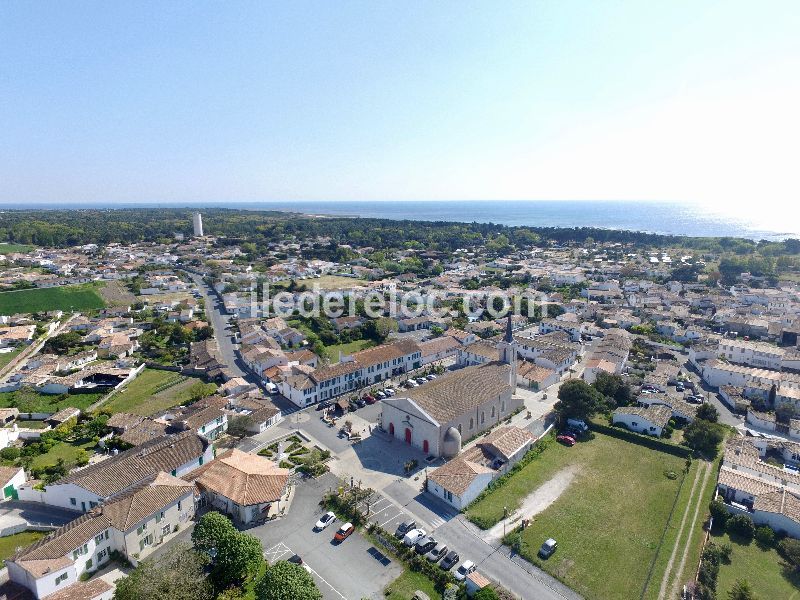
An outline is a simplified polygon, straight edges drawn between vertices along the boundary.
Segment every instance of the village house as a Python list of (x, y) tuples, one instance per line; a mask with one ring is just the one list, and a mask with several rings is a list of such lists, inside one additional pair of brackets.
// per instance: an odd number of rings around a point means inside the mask
[(614, 425), (620, 424), (632, 431), (657, 437), (660, 437), (663, 431), (666, 427), (672, 415), (671, 409), (662, 405), (655, 404), (651, 406), (641, 407), (633, 406), (619, 407), (613, 411), (612, 422)]

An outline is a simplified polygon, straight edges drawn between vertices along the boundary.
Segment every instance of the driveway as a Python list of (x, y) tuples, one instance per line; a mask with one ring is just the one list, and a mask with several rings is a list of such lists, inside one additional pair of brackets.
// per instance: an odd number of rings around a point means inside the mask
[(338, 480), (329, 474), (317, 480), (304, 480), (297, 484), (291, 510), (281, 519), (247, 530), (261, 540), (267, 560), (272, 562), (298, 554), (305, 563), (326, 600), (347, 600), (364, 598), (383, 599), (383, 589), (403, 572), (403, 566), (386, 557), (369, 541), (357, 531), (340, 544), (332, 543), (333, 535), (342, 522), (337, 521), (321, 532), (315, 532), (312, 527), (324, 511), (319, 504), (323, 494), (338, 484)]

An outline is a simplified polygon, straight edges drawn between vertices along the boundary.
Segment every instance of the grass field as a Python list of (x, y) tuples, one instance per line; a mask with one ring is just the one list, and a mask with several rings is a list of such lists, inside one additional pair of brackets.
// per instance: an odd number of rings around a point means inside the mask
[(82, 410), (97, 401), (104, 393), (97, 393), (75, 394), (57, 395), (41, 394), (29, 389), (22, 389), (17, 391), (0, 393), (0, 407), (17, 407), (21, 413), (35, 412), (48, 413), (54, 413), (64, 408), (71, 406)]
[(201, 380), (182, 376), (174, 372), (145, 368), (140, 375), (112, 397), (102, 408), (109, 409), (112, 413), (123, 412), (150, 416), (167, 409), (188, 402), (191, 395), (191, 387)]
[(325, 353), (331, 363), (337, 363), (339, 360), (339, 351), (346, 355), (365, 349), (374, 345), (374, 342), (370, 340), (357, 340), (348, 343), (329, 346), (325, 347)]
[(79, 443), (74, 443), (61, 442), (56, 444), (49, 452), (35, 456), (31, 464), (31, 468), (40, 468), (55, 465), (59, 459), (63, 458), (67, 466), (71, 467), (76, 465), (78, 461), (78, 457), (82, 454), (81, 450), (85, 450), (90, 456), (96, 444), (92, 440)]
[(6, 243), (0, 243), (0, 254), (23, 253), (31, 252), (34, 248), (34, 246), (22, 244)]
[(24, 531), (19, 533), (0, 538), (0, 561), (4, 560), (15, 554), (18, 548), (24, 548), (34, 543), (46, 535), (46, 532), (28, 531)]
[(10, 352), (0, 353), (0, 368), (5, 366), (18, 355), (22, 351), (23, 347), (19, 347)]
[(712, 534), (711, 540), (718, 544), (731, 543), (732, 549), (731, 564), (721, 564), (717, 585), (717, 597), (721, 599), (728, 598), (728, 593), (738, 579), (746, 579), (750, 584), (757, 598), (764, 600), (771, 599), (787, 599), (800, 597), (800, 575), (788, 567), (774, 548), (761, 549), (755, 541), (746, 544), (737, 538), (732, 538), (727, 534)]
[[(503, 505), (514, 506), (531, 491), (567, 466), (577, 466), (578, 470), (571, 484), (556, 501), (536, 517), (523, 533), (522, 555), (562, 581), (588, 599), (627, 598), (639, 596), (668, 520), (683, 474), (685, 460), (601, 434), (595, 434), (595, 439), (580, 443), (572, 448), (554, 444), (516, 475), (508, 485), (487, 497), (469, 512), (490, 515), (501, 513)], [(535, 554), (547, 537), (555, 537), (560, 547), (550, 560), (542, 561)], [(666, 472), (678, 473), (677, 479), (667, 478)], [(656, 571), (653, 578), (659, 581), (663, 574)]]
[(387, 586), (386, 591), (391, 591), (383, 595), (389, 600), (411, 600), (415, 591), (419, 590), (426, 593), (431, 599), (440, 598), (441, 594), (436, 591), (433, 582), (420, 573), (407, 570), (400, 576)]
[(44, 312), (54, 310), (89, 310), (105, 308), (105, 304), (96, 290), (96, 284), (84, 284), (54, 288), (44, 288), (4, 292), (0, 293), (0, 314), (8, 315), (21, 313)]

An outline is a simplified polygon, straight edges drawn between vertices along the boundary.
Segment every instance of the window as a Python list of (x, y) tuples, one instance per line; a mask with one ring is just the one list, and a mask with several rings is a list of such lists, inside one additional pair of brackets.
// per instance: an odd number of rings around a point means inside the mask
[(204, 458), (202, 455), (199, 459), (199, 465), (203, 465), (204, 459)]
[(471, 416), (470, 418), (469, 428), (471, 431), (474, 427), (474, 420)]
[(452, 501), (453, 496), (451, 491), (445, 491), (445, 497), (448, 501)]
[(181, 501), (178, 501), (177, 506), (178, 511), (181, 511), (181, 507), (182, 505)]
[(95, 537), (95, 544), (98, 545), (104, 540), (102, 532), (101, 534)]
[(502, 401), (501, 404), (501, 413), (506, 411), (505, 401)]
[(495, 417), (495, 413), (496, 411), (494, 405), (491, 409), (491, 417), (493, 418)]
[(70, 498), (70, 504), (74, 506), (78, 504), (77, 503), (76, 498)]
[(485, 420), (485, 411), (482, 411), (480, 420), (481, 424), (484, 424)]
[(106, 549), (102, 549), (96, 556), (98, 564), (102, 562), (104, 558), (108, 555), (108, 550)]
[(85, 566), (85, 570), (88, 570), (92, 568), (93, 564), (93, 560), (91, 558), (86, 562)]
[(171, 530), (171, 526), (169, 524), (162, 526), (162, 535), (167, 535), (169, 534)]
[(145, 525), (143, 524), (137, 528), (137, 535), (142, 535), (145, 529)]
[(68, 577), (68, 573), (66, 572), (56, 577), (55, 581), (55, 585), (59, 585), (61, 582), (65, 581)]

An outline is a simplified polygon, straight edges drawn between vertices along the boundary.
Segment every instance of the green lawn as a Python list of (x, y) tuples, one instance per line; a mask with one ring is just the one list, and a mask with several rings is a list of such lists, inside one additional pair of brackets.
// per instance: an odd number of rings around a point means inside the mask
[(46, 532), (30, 531), (25, 531), (0, 538), (0, 562), (15, 554), (18, 548), (24, 548), (34, 543), (46, 535)]
[(80, 443), (75, 443), (59, 442), (47, 453), (35, 456), (31, 464), (31, 469), (45, 467), (55, 465), (60, 458), (63, 458), (68, 467), (76, 466), (78, 457), (82, 454), (81, 450), (84, 450), (91, 455), (96, 444), (91, 440)]
[[(537, 516), (523, 534), (522, 555), (561, 580), (589, 600), (598, 599), (639, 597), (664, 530), (683, 475), (684, 460), (676, 457), (598, 433), (593, 440), (582, 442), (571, 449), (555, 443), (512, 479), (511, 490), (502, 489), (488, 497), (473, 509), (492, 516), (505, 505), (515, 507), (521, 498), (566, 466), (575, 465), (579, 468), (573, 481), (554, 503)], [(543, 541), (553, 536), (559, 543), (558, 552), (547, 561), (539, 560), (536, 554)], [(666, 472), (679, 473), (676, 479), (667, 478)], [(663, 576), (663, 571), (654, 573), (654, 580)]]
[(54, 310), (89, 310), (105, 308), (105, 304), (96, 290), (96, 285), (91, 283), (53, 288), (44, 288), (4, 292), (0, 293), (0, 314), (9, 315), (19, 313), (25, 313), (42, 312)]
[(4, 367), (16, 357), (22, 351), (23, 347), (20, 347), (15, 349), (10, 352), (0, 353), (0, 368)]
[(339, 351), (346, 355), (365, 349), (374, 345), (373, 340), (357, 340), (352, 342), (325, 347), (325, 353), (331, 363), (337, 363), (339, 360)]
[(53, 413), (70, 406), (83, 410), (104, 395), (102, 393), (66, 394), (58, 395), (42, 394), (30, 389), (22, 389), (17, 391), (0, 393), (0, 407), (17, 407), (21, 413), (35, 412), (48, 413)]
[(174, 372), (145, 368), (141, 374), (113, 396), (102, 408), (109, 410), (113, 413), (124, 412), (149, 416), (177, 405), (184, 404), (190, 400), (192, 386), (201, 380), (182, 376)]
[(413, 596), (414, 592), (418, 590), (424, 592), (432, 599), (440, 598), (441, 594), (437, 592), (432, 581), (420, 573), (407, 570), (387, 586), (385, 596), (388, 600), (410, 600)]
[(762, 600), (777, 599), (786, 599), (800, 597), (800, 575), (789, 568), (774, 548), (761, 549), (755, 541), (745, 544), (727, 534), (712, 534), (711, 540), (718, 544), (730, 543), (732, 547), (731, 564), (721, 564), (717, 585), (717, 597), (723, 599), (728, 597), (728, 593), (738, 579), (746, 579), (750, 584), (757, 598)]
[(34, 246), (22, 244), (6, 243), (0, 243), (0, 254), (23, 253), (27, 253), (33, 250)]

